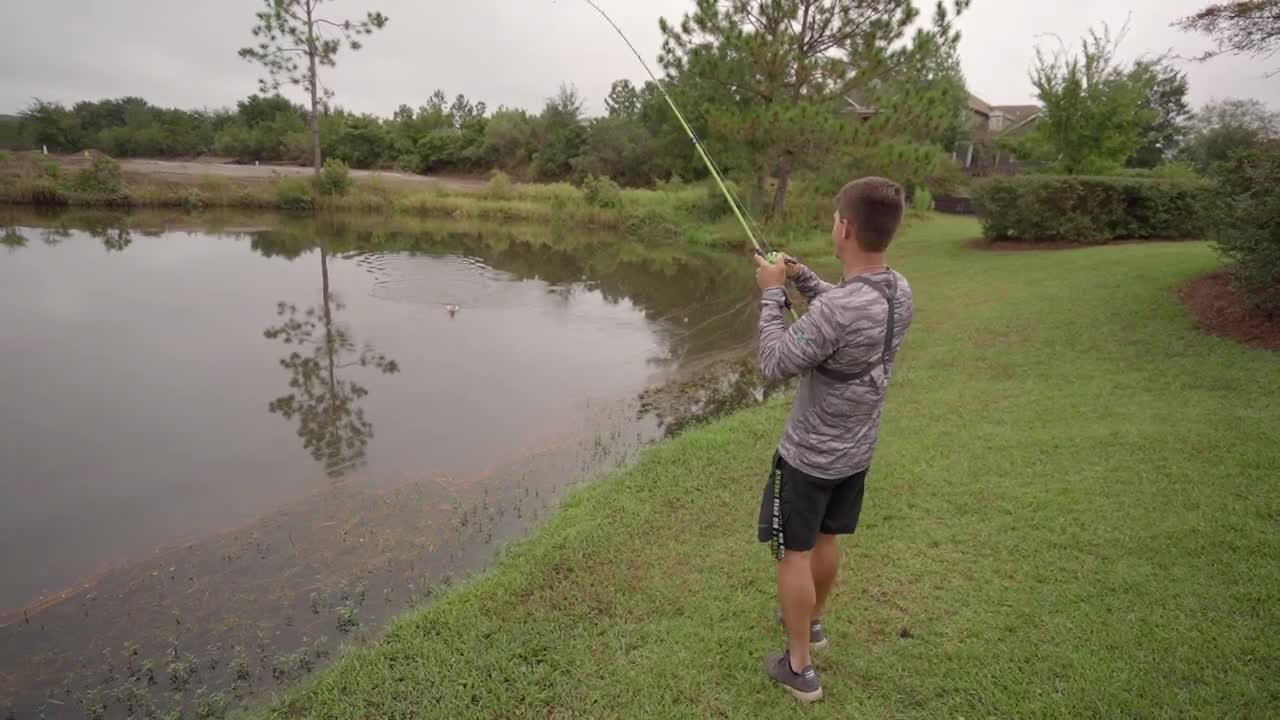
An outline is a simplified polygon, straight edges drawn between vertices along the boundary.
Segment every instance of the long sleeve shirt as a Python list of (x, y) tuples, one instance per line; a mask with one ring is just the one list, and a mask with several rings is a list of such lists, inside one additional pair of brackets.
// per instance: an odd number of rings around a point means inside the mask
[[(784, 320), (785, 289), (773, 287), (762, 294), (759, 351), (762, 372), (772, 380), (804, 375), (778, 451), (789, 464), (816, 478), (840, 480), (869, 468), (878, 442), (881, 414), (897, 354), (914, 316), (912, 291), (905, 278), (891, 269), (863, 277), (885, 287), (895, 286), (895, 330), (889, 357), (884, 356), (889, 304), (877, 290), (859, 282), (827, 283), (803, 265), (792, 283), (811, 305), (807, 313), (788, 328)], [(839, 380), (814, 370), (820, 366), (831, 371), (830, 375), (850, 375), (871, 370), (857, 380)]]

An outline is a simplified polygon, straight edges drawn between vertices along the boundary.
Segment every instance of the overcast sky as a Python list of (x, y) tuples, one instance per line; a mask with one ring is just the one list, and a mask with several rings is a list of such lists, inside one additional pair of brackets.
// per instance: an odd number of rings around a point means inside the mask
[[(644, 71), (603, 21), (580, 0), (334, 0), (327, 11), (339, 18), (380, 8), (391, 21), (360, 53), (346, 55), (324, 81), (336, 92), (338, 103), (349, 109), (388, 114), (403, 102), (417, 106), (436, 88), (496, 105), (536, 108), (563, 82), (575, 83), (589, 101), (589, 111), (600, 112), (610, 83), (621, 76), (640, 81)], [(4, 1), (4, 33), (0, 49), (0, 112), (17, 112), (34, 97), (68, 102), (136, 94), (158, 104), (184, 107), (227, 106), (256, 90), (257, 68), (238, 58), (235, 51), (250, 40), (249, 31), (262, 0), (47, 0), (21, 3)], [(1130, 57), (1171, 51), (1190, 57), (1210, 47), (1207, 39), (1171, 28), (1169, 23), (1205, 5), (1208, 0), (978, 0), (963, 20), (962, 62), (971, 90), (995, 105), (1035, 101), (1027, 75), (1037, 42), (1056, 47), (1052, 32), (1073, 43), (1091, 24), (1132, 25), (1121, 52)], [(1206, 64), (1186, 63), (1194, 105), (1228, 96), (1259, 98), (1280, 110), (1280, 77), (1267, 79), (1268, 63), (1226, 56)], [(659, 16), (676, 19), (694, 5), (693, 0), (600, 0), (651, 62), (660, 47)]]

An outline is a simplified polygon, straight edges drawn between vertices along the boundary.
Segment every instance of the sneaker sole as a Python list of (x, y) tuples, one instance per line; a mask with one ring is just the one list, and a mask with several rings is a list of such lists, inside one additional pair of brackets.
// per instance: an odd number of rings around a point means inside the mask
[(810, 646), (811, 650), (823, 650), (827, 648), (829, 644), (829, 640), (825, 638), (817, 643), (811, 643)]
[(823, 696), (823, 692), (821, 688), (812, 692), (804, 692), (785, 685), (783, 686), (801, 703), (809, 704), (817, 702), (821, 700)]

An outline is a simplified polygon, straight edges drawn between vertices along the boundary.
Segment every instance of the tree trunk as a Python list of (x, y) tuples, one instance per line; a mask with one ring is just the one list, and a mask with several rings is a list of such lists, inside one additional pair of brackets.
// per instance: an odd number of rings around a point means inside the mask
[(762, 169), (756, 175), (756, 179), (754, 187), (752, 191), (752, 212), (757, 213), (761, 213), (765, 205), (765, 200), (768, 172)]
[(319, 108), (318, 99), (318, 62), (317, 55), (318, 51), (314, 31), (313, 11), (314, 7), (313, 2), (306, 2), (306, 11), (308, 38), (308, 47), (311, 111), (311, 125), (313, 152), (313, 168), (315, 175), (319, 176), (322, 167)]
[(785, 202), (787, 193), (789, 188), (791, 171), (791, 159), (789, 155), (784, 155), (778, 164), (777, 173), (777, 184), (774, 195), (770, 217), (780, 217), (785, 209)]
[(320, 249), (322, 271), (323, 313), (323, 320), (325, 328), (325, 345), (328, 362), (328, 374), (331, 398), (336, 397), (336, 364), (335, 359), (336, 349), (333, 334), (333, 320), (331, 310), (331, 302), (327, 261), (327, 249), (322, 245)]

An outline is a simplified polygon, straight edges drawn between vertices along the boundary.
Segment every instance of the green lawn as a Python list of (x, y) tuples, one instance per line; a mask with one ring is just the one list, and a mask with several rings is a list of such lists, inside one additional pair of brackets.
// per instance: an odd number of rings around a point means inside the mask
[[(1200, 335), (1175, 296), (1178, 284), (1219, 264), (1210, 247), (1197, 243), (1127, 245), (1061, 252), (986, 253), (965, 246), (978, 227), (969, 219), (937, 218), (915, 224), (897, 247), (894, 262), (914, 283), (918, 314), (895, 380), (860, 531), (844, 555), (842, 580), (827, 621), (833, 645), (818, 657), (827, 699), (802, 714), (813, 718), (1160, 717), (1276, 717), (1280, 702), (1280, 357)], [(773, 618), (772, 560), (753, 538), (759, 490), (788, 407), (777, 403), (745, 412), (649, 450), (634, 467), (575, 494), (535, 537), (509, 553), (493, 571), (398, 624), (376, 646), (350, 654), (268, 712), (279, 717), (400, 718), (794, 717), (798, 711), (790, 697), (766, 683), (760, 657), (783, 642)], [(819, 257), (823, 244), (816, 233), (806, 255)]]

